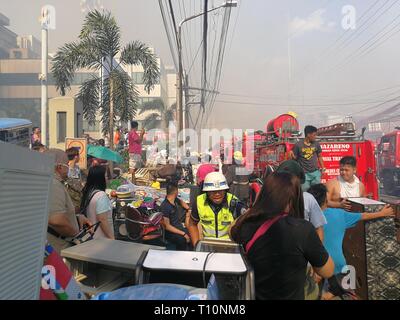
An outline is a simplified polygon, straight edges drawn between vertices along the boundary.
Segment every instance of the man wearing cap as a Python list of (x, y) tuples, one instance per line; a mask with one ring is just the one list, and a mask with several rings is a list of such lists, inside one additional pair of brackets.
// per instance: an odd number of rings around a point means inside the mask
[(59, 149), (50, 149), (45, 152), (55, 157), (55, 168), (53, 182), (51, 189), (51, 198), (49, 211), (47, 240), (60, 255), (61, 250), (71, 246), (67, 239), (75, 236), (84, 224), (90, 224), (90, 221), (84, 215), (76, 215), (75, 207), (65, 186), (65, 182), (68, 177), (69, 166), (68, 165), (68, 157), (66, 153)]
[(234, 151), (233, 163), (227, 166), (225, 172), (223, 172), (226, 178), (231, 193), (237, 197), (242, 202), (247, 204), (249, 199), (249, 173), (244, 165), (244, 161), (243, 157), (242, 152), (238, 151)]
[(206, 192), (197, 197), (195, 202), (192, 207), (188, 228), (193, 245), (195, 247), (200, 238), (198, 226), (200, 222), (202, 229), (203, 237), (208, 238), (216, 238), (225, 240), (229, 240), (229, 236), (228, 231), (233, 221), (246, 210), (245, 206), (233, 194), (226, 192), (229, 188), (226, 179), (222, 173), (218, 172), (213, 172), (206, 175), (203, 185), (203, 191)]

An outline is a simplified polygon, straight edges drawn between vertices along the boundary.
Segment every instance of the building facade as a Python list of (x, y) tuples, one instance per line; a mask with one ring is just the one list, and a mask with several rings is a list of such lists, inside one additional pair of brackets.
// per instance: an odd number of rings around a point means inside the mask
[[(41, 42), (32, 36), (19, 36), (8, 29), (10, 20), (0, 13), (0, 117), (6, 117), (25, 118), (31, 120), (35, 126), (40, 126), (41, 98), (41, 82), (39, 78), (41, 71)], [(159, 57), (158, 62), (160, 69), (160, 80), (148, 94), (144, 89), (142, 66), (128, 66), (123, 69), (131, 76), (139, 95), (139, 107), (136, 120), (142, 122), (147, 113), (139, 115), (140, 105), (146, 102), (161, 99), (167, 107), (173, 104), (176, 100), (175, 74), (173, 68), (166, 69)], [(80, 85), (94, 75), (101, 76), (101, 72), (83, 69), (76, 73), (71, 86), (71, 90), (65, 94), (73, 98), (79, 91)], [(90, 125), (84, 119), (83, 124), (84, 131), (95, 138), (100, 138), (102, 129), (98, 120), (94, 125)], [(48, 94), (49, 99), (60, 96), (56, 89), (55, 82), (51, 72), (51, 57), (49, 57)], [(128, 121), (120, 124), (127, 127)], [(175, 91), (169, 89), (175, 86)], [(172, 79), (173, 83), (169, 83)]]

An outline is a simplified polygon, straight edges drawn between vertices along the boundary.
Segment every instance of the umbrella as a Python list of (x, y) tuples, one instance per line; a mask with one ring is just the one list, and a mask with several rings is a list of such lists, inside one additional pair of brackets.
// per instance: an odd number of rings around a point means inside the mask
[(88, 149), (87, 154), (90, 156), (100, 159), (111, 161), (118, 163), (122, 163), (123, 159), (120, 154), (109, 149), (105, 147), (101, 146), (88, 145)]

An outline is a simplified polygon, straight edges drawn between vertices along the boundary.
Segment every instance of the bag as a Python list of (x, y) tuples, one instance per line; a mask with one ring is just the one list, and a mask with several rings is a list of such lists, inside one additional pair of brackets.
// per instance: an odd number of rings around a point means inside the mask
[(251, 239), (246, 245), (245, 250), (246, 254), (248, 254), (248, 253), (256, 241), (267, 232), (272, 225), (279, 220), (287, 216), (287, 214), (281, 214), (269, 220), (268, 220), (261, 225), (257, 230)]
[(312, 275), (313, 274), (311, 265), (310, 267), (309, 265), (307, 268), (305, 283), (304, 288), (304, 292), (305, 300), (318, 300), (320, 295), (320, 289), (318, 284), (314, 279)]
[(360, 300), (353, 290), (345, 289), (343, 288), (342, 284), (343, 278), (347, 275), (345, 274), (338, 274), (333, 276), (327, 280), (329, 286), (328, 291), (334, 295), (335, 296), (339, 297), (343, 300)]
[[(98, 228), (101, 222), (100, 221), (90, 226), (84, 226), (82, 230), (70, 240), (68, 242), (72, 244), (73, 245), (78, 245), (86, 242), (92, 240), (94, 235)], [(93, 229), (93, 232), (90, 231)]]
[(90, 203), (95, 194), (96, 194), (101, 191), (99, 190), (93, 190), (89, 197), (87, 198), (83, 207), (84, 208), (80, 208), (80, 210), (79, 214), (81, 214), (85, 216), (86, 218), (87, 216), (87, 215), (86, 211)]

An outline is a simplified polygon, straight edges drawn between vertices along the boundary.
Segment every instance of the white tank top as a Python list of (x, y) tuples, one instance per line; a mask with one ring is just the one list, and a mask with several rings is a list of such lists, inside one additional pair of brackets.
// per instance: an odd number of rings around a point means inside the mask
[(340, 176), (339, 175), (338, 180), (340, 187), (340, 195), (342, 198), (359, 197), (360, 197), (360, 181), (358, 177), (354, 176), (354, 181), (351, 183), (344, 181), (342, 177)]

